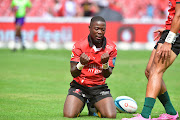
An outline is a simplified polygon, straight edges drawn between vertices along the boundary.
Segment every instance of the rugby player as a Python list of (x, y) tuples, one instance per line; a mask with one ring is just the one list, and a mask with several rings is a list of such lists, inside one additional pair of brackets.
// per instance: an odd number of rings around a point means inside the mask
[(180, 35), (179, 37), (180, 29), (180, 0), (169, 0), (169, 4), (170, 8), (168, 11), (169, 13), (168, 18), (166, 22), (165, 27), (157, 30), (154, 32), (159, 32), (158, 36), (155, 37), (156, 40), (159, 36), (160, 38), (156, 45), (155, 46), (152, 52), (148, 63), (145, 72), (146, 78), (147, 76), (148, 82), (146, 91), (146, 95), (143, 109), (141, 113), (136, 115), (132, 118), (124, 118), (121, 120), (151, 120), (151, 112), (154, 106), (157, 96), (165, 109), (166, 113), (162, 114), (157, 118), (153, 118), (152, 120), (175, 120), (179, 118), (178, 112), (175, 110), (172, 104), (164, 81), (162, 77), (163, 77), (164, 73), (171, 65), (174, 61), (178, 55), (180, 50)]
[(113, 99), (106, 83), (106, 78), (108, 78), (112, 73), (112, 71), (115, 65), (116, 55), (117, 57), (117, 51), (116, 46), (111, 40), (107, 39), (104, 35), (106, 31), (106, 22), (103, 17), (98, 16), (96, 16), (91, 19), (89, 29), (90, 33), (87, 37), (75, 43), (73, 48), (70, 62), (71, 68), (71, 75), (73, 76), (73, 80), (70, 84), (70, 88), (64, 106), (64, 117), (73, 118), (73, 117), (77, 117), (80, 113), (87, 100), (89, 101), (90, 106), (94, 106), (97, 109), (99, 117), (114, 118), (116, 118), (116, 108)]
[(24, 23), (24, 21), (26, 13), (26, 8), (31, 8), (32, 4), (31, 4), (30, 0), (12, 0), (11, 5), (11, 9), (12, 7), (13, 12), (15, 12), (15, 45), (13, 49), (13, 51), (16, 51), (17, 49), (17, 44), (20, 40), (21, 44), (21, 47), (24, 51), (25, 47), (24, 42), (22, 40), (21, 30)]

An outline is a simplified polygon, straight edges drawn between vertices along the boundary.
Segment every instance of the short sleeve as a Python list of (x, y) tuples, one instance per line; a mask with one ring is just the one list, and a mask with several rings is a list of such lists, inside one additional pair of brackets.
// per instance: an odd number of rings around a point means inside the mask
[(78, 62), (80, 61), (80, 57), (82, 53), (82, 51), (80, 47), (77, 43), (75, 43), (72, 50), (71, 59), (70, 61), (73, 62), (71, 61)]
[(117, 49), (115, 45), (114, 48), (110, 53), (109, 64), (109, 66), (114, 68), (117, 55)]

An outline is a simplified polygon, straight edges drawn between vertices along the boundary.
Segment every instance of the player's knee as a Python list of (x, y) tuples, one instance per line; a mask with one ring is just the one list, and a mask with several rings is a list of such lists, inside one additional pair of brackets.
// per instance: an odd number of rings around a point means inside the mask
[(163, 66), (158, 66), (154, 65), (153, 68), (152, 66), (149, 72), (149, 75), (151, 75), (158, 74), (156, 75), (163, 74), (166, 70), (167, 69)]
[(149, 77), (149, 70), (147, 68), (145, 71), (145, 75), (148, 79)]
[(64, 117), (70, 118), (74, 118), (76, 116), (69, 114), (64, 114)]
[(71, 118), (77, 117), (78, 116), (73, 113), (68, 112), (64, 112), (64, 117)]

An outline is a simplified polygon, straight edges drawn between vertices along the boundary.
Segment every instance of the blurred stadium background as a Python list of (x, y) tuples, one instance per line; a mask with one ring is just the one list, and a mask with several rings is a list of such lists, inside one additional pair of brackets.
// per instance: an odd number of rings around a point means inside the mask
[[(60, 49), (62, 48), (71, 49), (74, 42), (79, 40), (88, 35), (88, 27), (91, 17), (95, 15), (99, 15), (103, 17), (107, 20), (107, 29), (106, 36), (111, 39), (117, 44), (117, 48), (123, 50), (135, 49), (136, 50), (142, 50), (146, 49), (151, 50), (155, 44), (153, 31), (161, 27), (165, 24), (165, 20), (167, 16), (168, 4), (168, 0), (104, 0), (31, 0), (32, 4), (32, 8), (30, 10), (27, 14), (25, 24), (23, 28), (23, 39), (27, 48), (30, 49), (39, 49), (43, 50), (48, 49)], [(11, 10), (10, 5), (12, 0), (0, 0), (0, 48), (13, 48), (14, 32), (14, 14)]]

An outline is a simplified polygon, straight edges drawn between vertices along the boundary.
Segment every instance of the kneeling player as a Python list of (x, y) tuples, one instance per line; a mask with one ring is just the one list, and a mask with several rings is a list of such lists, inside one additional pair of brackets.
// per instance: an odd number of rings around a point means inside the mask
[(73, 81), (70, 84), (71, 88), (70, 86), (69, 92), (64, 105), (64, 117), (68, 117), (71, 118), (76, 117), (78, 116), (87, 100), (91, 103), (87, 105), (89, 106), (94, 106), (98, 111), (100, 117), (112, 118), (116, 118), (116, 108), (113, 99), (106, 83), (105, 84), (106, 78), (108, 78), (112, 73), (112, 71), (114, 67), (117, 54), (117, 52), (116, 45), (112, 42), (104, 37), (104, 36), (106, 29), (106, 24), (105, 20), (101, 17), (100, 16), (96, 16), (91, 19), (91, 20), (89, 28), (90, 32), (89, 36), (82, 40), (77, 42), (74, 46), (72, 51), (71, 60), (71, 73), (73, 77)]

